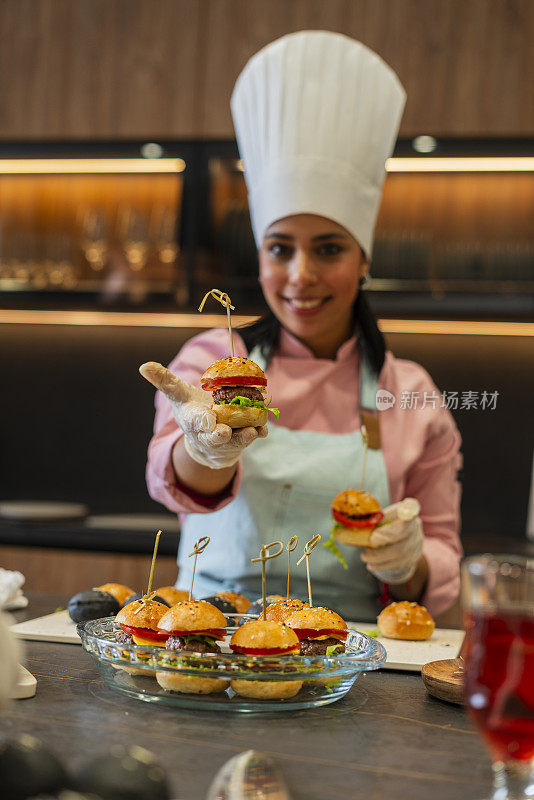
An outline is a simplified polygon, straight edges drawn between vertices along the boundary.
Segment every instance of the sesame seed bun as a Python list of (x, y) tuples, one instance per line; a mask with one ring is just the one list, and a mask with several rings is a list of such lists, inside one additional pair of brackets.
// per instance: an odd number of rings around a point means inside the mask
[(349, 489), (339, 493), (332, 502), (332, 508), (340, 513), (351, 516), (362, 516), (382, 510), (379, 503), (370, 493), (353, 489)]
[(121, 606), (125, 603), (128, 598), (135, 594), (134, 590), (124, 585), (116, 583), (107, 583), (97, 587), (93, 587), (99, 590), (104, 591), (111, 595), (118, 601)]
[(298, 638), (292, 629), (282, 623), (269, 620), (258, 620), (247, 622), (234, 633), (231, 638), (230, 644), (238, 647), (264, 649), (284, 649), (294, 646), (297, 650), (299, 646)]
[(295, 696), (299, 691), (303, 684), (303, 680), (283, 681), (276, 681), (232, 680), (230, 683), (232, 689), (240, 696), (263, 700), (288, 699)]
[(341, 543), (358, 547), (372, 547), (371, 540), (371, 536), (376, 526), (363, 528), (349, 528), (337, 523), (334, 528), (334, 538)]
[(169, 609), (166, 609), (166, 613), (160, 618), (158, 627), (161, 631), (165, 631), (171, 633), (174, 631), (188, 631), (193, 632), (197, 630), (214, 629), (226, 628), (226, 620), (223, 613), (214, 606), (205, 601), (199, 600), (188, 602), (179, 602)]
[(421, 606), (414, 602), (402, 601), (386, 606), (378, 617), (377, 622), (380, 633), (387, 638), (410, 640), (425, 640), (431, 636), (435, 628), (434, 620), (425, 607)]
[(225, 404), (212, 404), (211, 408), (215, 414), (218, 423), (227, 425), (232, 428), (257, 427), (264, 426), (267, 422), (268, 414), (267, 410), (251, 406), (250, 407)]
[(177, 603), (187, 601), (189, 600), (189, 591), (178, 589), (174, 586), (167, 586), (158, 588), (156, 594), (172, 606)]
[(266, 619), (278, 622), (286, 622), (287, 618), (305, 606), (309, 606), (310, 605), (298, 599), (283, 599), (268, 606), (266, 610)]
[(171, 691), (188, 694), (209, 694), (223, 692), (228, 686), (228, 681), (223, 679), (213, 678), (199, 678), (169, 673), (171, 672), (156, 671), (156, 679), (159, 685), (167, 691)]
[(299, 629), (310, 629), (314, 630), (331, 629), (343, 631), (347, 631), (347, 624), (339, 614), (323, 607), (311, 607), (307, 606), (300, 609), (288, 617), (286, 624), (292, 628)]
[(246, 613), (251, 605), (251, 601), (243, 595), (236, 592), (230, 591), (225, 591), (217, 592), (216, 596), (226, 599), (233, 604), (239, 613)]
[(115, 619), (117, 623), (123, 624), (131, 627), (142, 628), (149, 630), (157, 631), (159, 622), (162, 617), (169, 609), (164, 605), (154, 600), (145, 602), (138, 600), (123, 607), (117, 614)]
[[(241, 377), (250, 377), (260, 379), (258, 387), (264, 387), (266, 379), (263, 371), (260, 366), (250, 359), (241, 357), (233, 357), (219, 360), (210, 366), (203, 374), (200, 379), (201, 386), (208, 381), (216, 380), (220, 378)], [(240, 385), (237, 381), (235, 385)]]

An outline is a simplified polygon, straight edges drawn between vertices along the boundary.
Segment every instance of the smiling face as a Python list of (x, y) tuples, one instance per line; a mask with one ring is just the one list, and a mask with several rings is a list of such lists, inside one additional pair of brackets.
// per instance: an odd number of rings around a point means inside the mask
[(342, 226), (325, 218), (310, 214), (299, 214), (276, 221), (267, 229), (259, 252), (260, 280), (265, 298), (270, 308), (285, 328), (310, 348), (316, 357), (333, 358), (341, 344), (353, 335), (352, 307), (359, 290), (360, 281), (367, 272), (367, 264), (358, 243)]

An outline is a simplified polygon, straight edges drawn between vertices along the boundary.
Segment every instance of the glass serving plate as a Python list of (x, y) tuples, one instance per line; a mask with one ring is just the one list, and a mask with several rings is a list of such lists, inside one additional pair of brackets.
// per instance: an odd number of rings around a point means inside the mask
[[(327, 656), (250, 656), (231, 653), (228, 645), (232, 629), (221, 646), (222, 654), (177, 652), (158, 647), (120, 644), (116, 639), (120, 627), (112, 617), (80, 623), (77, 627), (84, 649), (93, 656), (105, 683), (114, 690), (143, 701), (196, 709), (248, 712), (267, 712), (308, 708), (331, 703), (345, 696), (361, 673), (380, 668), (386, 661), (386, 652), (382, 644), (362, 633), (348, 632), (345, 654)], [(282, 692), (293, 695), (282, 700), (272, 696), (280, 693), (280, 683), (285, 683)], [(179, 684), (181, 691), (165, 689), (159, 684)], [(243, 696), (248, 691), (263, 695), (263, 699)], [(241, 693), (237, 694), (232, 687), (236, 682)], [(207, 694), (198, 693), (208, 687), (211, 691)]]

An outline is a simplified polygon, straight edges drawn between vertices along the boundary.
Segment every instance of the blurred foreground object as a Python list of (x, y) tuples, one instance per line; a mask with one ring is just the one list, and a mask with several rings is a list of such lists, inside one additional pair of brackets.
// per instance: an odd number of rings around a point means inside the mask
[(289, 793), (273, 761), (257, 751), (251, 750), (239, 754), (231, 759), (224, 765), (216, 776), (208, 792), (206, 800), (291, 800)]

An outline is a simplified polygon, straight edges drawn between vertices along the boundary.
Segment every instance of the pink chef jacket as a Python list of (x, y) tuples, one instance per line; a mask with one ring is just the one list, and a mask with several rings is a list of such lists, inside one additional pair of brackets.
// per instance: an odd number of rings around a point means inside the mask
[[(417, 363), (398, 359), (388, 351), (379, 381), (380, 388), (388, 390), (397, 398), (394, 406), (380, 413), (380, 425), (383, 454), (388, 474), (391, 503), (409, 496), (417, 498), (421, 505), (421, 518), (425, 535), (424, 550), (429, 566), (429, 578), (423, 602), (432, 614), (439, 614), (450, 606), (459, 593), (459, 563), (462, 553), (459, 537), (460, 517), (459, 513), (460, 485), (456, 475), (463, 461), (459, 451), (461, 439), (450, 412), (441, 406), (441, 396), (427, 372)], [(279, 346), (274, 352), (266, 372), (268, 383), (267, 396), (273, 396), (272, 405), (279, 408), (281, 424), (290, 429), (343, 434), (359, 429), (359, 354), (355, 335), (341, 346), (334, 360), (316, 358), (304, 344), (282, 328)], [(231, 502), (239, 490), (242, 474), (241, 463), (229, 489), (217, 498), (201, 498), (177, 484), (171, 458), (172, 449), (182, 433), (174, 420), (170, 404), (161, 392), (157, 392), (154, 432), (148, 451), (147, 483), (150, 496), (181, 515), (190, 512), (209, 513)], [(212, 362), (228, 356), (228, 331), (220, 327), (198, 335), (187, 342), (169, 366), (170, 370), (191, 384), (199, 386), (199, 378)], [(247, 350), (241, 338), (234, 333), (235, 356), (247, 356)], [(403, 398), (418, 397), (417, 408), (409, 408)], [(271, 414), (269, 424), (277, 424)]]

